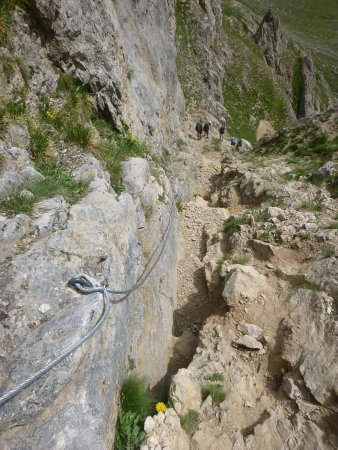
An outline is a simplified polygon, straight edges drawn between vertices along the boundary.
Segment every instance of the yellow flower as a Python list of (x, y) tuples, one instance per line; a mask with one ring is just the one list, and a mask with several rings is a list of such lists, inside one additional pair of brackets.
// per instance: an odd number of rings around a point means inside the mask
[(53, 120), (54, 116), (55, 117), (54, 113), (50, 110), (47, 110), (46, 115), (48, 119)]
[(161, 412), (163, 413), (165, 412), (167, 408), (165, 404), (162, 402), (158, 402), (157, 404), (156, 402), (155, 408), (157, 412)]

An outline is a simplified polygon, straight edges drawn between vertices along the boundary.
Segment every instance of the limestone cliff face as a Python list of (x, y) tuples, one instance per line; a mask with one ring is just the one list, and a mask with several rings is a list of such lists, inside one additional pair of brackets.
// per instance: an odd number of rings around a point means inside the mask
[[(170, 185), (163, 170), (150, 160), (139, 158), (124, 161), (122, 169), (124, 192), (118, 195), (111, 186), (106, 166), (80, 145), (65, 140), (53, 125), (40, 121), (41, 98), (58, 98), (55, 92), (61, 74), (71, 74), (86, 85), (95, 104), (93, 114), (105, 118), (119, 131), (128, 131), (141, 141), (147, 140), (153, 150), (180, 134), (184, 111), (184, 101), (176, 71), (174, 37), (173, 1), (77, 0), (37, 0), (29, 3), (27, 10), (15, 9), (11, 11), (12, 30), (9, 45), (0, 48), (0, 102), (10, 101), (25, 104), (27, 117), (16, 122), (7, 116), (0, 134), (0, 200), (20, 190), (23, 182), (41, 177), (34, 167), (28, 123), (37, 124), (54, 139), (49, 157), (65, 167), (68, 154), (77, 157), (67, 168), (74, 177), (91, 179), (89, 189), (77, 204), (69, 205), (62, 195), (44, 199), (35, 206), (32, 215), (0, 213), (0, 285), (2, 291), (0, 305), (0, 334), (2, 343), (0, 381), (1, 393), (9, 390), (72, 344), (91, 328), (101, 314), (102, 302), (98, 295), (81, 296), (67, 286), (67, 279), (84, 272), (114, 289), (130, 288), (149, 267), (149, 261), (158, 254), (170, 216), (172, 221), (166, 246), (158, 264), (145, 284), (122, 302), (113, 305), (107, 321), (91, 340), (24, 392), (0, 409), (0, 447), (6, 449), (112, 449), (121, 382), (133, 371), (145, 376), (151, 385), (160, 387), (167, 370), (172, 336), (172, 313), (176, 298), (176, 253), (178, 237), (176, 210)], [(88, 120), (87, 125), (91, 129), (94, 153), (99, 133)], [(20, 60), (27, 70), (26, 78), (16, 62)]]
[[(1, 392), (7, 391), (22, 381), (70, 346), (92, 327), (101, 314), (102, 302), (98, 294), (84, 296), (67, 287), (67, 280), (83, 271), (100, 282), (108, 282), (111, 289), (123, 289), (131, 287), (149, 267), (149, 260), (161, 244), (170, 217), (171, 205), (170, 185), (162, 172), (156, 174), (159, 184), (151, 174), (148, 163), (140, 157), (124, 162), (126, 192), (117, 197), (107, 181), (106, 175), (97, 159), (88, 156), (79, 170), (80, 175), (90, 174), (92, 180), (88, 194), (77, 204), (70, 206), (60, 197), (42, 201), (36, 206), (33, 218), (22, 214), (9, 219), (1, 215), (0, 233), (2, 269), (1, 274)], [(37, 449), (56, 448), (73, 449), (112, 448), (113, 437), (120, 383), (130, 371), (136, 369), (138, 374), (145, 375), (153, 386), (165, 376), (170, 353), (172, 314), (176, 293), (176, 271), (177, 221), (174, 208), (167, 242), (159, 263), (145, 284), (122, 302), (113, 304), (108, 319), (101, 329), (83, 346), (34, 384), (2, 407), (0, 413), (1, 449)], [(164, 203), (158, 200), (159, 194), (165, 198)], [(122, 296), (113, 296), (114, 301)]]
[(51, 92), (53, 72), (72, 73), (83, 82), (88, 84), (91, 90), (95, 94), (98, 110), (114, 123), (117, 129), (128, 128), (132, 133), (155, 144), (159, 144), (181, 130), (184, 112), (184, 101), (176, 71), (176, 52), (174, 42), (175, 23), (173, 13), (173, 0), (161, 2), (154, 1), (95, 0), (35, 0), (26, 15), (16, 11), (16, 21), (17, 35), (12, 45), (27, 61), (33, 70), (33, 77), (40, 79), (36, 86), (38, 92)]
[(221, 0), (202, 0), (198, 1), (184, 0), (176, 0), (176, 42), (178, 53), (177, 66), (189, 113), (200, 121), (201, 113), (205, 113), (207, 119), (211, 114), (218, 120), (229, 120), (229, 115), (224, 106), (223, 95), (223, 88), (224, 66), (228, 62), (231, 51), (228, 46), (222, 27), (223, 18)]

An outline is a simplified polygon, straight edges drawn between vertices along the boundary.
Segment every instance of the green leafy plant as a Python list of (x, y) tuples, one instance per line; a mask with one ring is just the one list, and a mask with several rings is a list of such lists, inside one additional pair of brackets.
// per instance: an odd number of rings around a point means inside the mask
[(128, 67), (127, 73), (127, 77), (130, 82), (133, 78), (135, 73), (133, 68)]
[(184, 415), (180, 418), (182, 428), (183, 428), (188, 435), (192, 435), (196, 430), (200, 419), (197, 411), (189, 409), (189, 411)]
[(207, 384), (202, 387), (202, 399), (204, 400), (210, 395), (214, 404), (217, 405), (225, 400), (226, 396), (225, 390), (224, 389), (221, 385), (217, 384)]
[(152, 413), (154, 404), (154, 398), (147, 386), (146, 379), (134, 376), (130, 376), (123, 382), (120, 395), (120, 399), (121, 405), (117, 420), (114, 447), (115, 450), (134, 450), (138, 449), (140, 445), (145, 438), (145, 434), (142, 430), (144, 421), (147, 416)]
[(145, 439), (146, 435), (142, 428), (142, 425), (138, 414), (130, 411), (125, 412), (123, 411), (119, 411), (118, 416), (116, 429), (115, 436), (114, 446), (114, 450), (137, 450)]
[(158, 200), (163, 203), (165, 202), (166, 196), (164, 192), (163, 194), (162, 194), (158, 196)]

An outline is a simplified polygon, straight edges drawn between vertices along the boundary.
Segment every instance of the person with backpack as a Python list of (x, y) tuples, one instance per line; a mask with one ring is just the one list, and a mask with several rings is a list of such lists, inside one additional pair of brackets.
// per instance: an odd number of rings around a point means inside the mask
[(237, 145), (238, 139), (235, 137), (231, 137), (231, 146), (236, 146)]
[(201, 140), (202, 136), (203, 129), (201, 121), (200, 123), (199, 121), (196, 125), (195, 129), (197, 133), (197, 139), (200, 140)]
[(224, 137), (225, 130), (225, 126), (222, 124), (219, 130), (220, 140), (223, 141)]
[(204, 137), (207, 138), (209, 137), (210, 123), (208, 122), (207, 121), (204, 125), (203, 129), (204, 133)]

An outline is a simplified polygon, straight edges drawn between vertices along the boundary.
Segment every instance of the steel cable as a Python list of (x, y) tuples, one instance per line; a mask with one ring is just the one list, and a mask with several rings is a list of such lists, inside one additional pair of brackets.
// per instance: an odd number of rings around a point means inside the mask
[[(101, 286), (86, 275), (82, 274), (75, 278), (69, 280), (68, 284), (74, 287), (83, 294), (101, 293), (103, 298), (103, 308), (99, 319), (92, 329), (83, 336), (74, 344), (42, 368), (11, 390), (0, 396), (0, 407), (17, 395), (62, 361), (77, 349), (95, 333), (102, 325), (108, 317), (110, 308), (110, 303), (116, 304), (121, 302), (127, 298), (131, 293), (142, 286), (148, 278), (154, 269), (163, 253), (165, 247), (168, 240), (170, 227), (172, 220), (172, 214), (174, 210), (174, 201), (170, 211), (168, 223), (163, 235), (161, 249), (155, 260), (150, 267), (132, 287), (126, 290), (116, 290), (109, 289), (105, 286)], [(125, 294), (123, 297), (115, 301), (109, 300), (108, 293), (119, 295)]]

